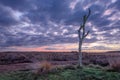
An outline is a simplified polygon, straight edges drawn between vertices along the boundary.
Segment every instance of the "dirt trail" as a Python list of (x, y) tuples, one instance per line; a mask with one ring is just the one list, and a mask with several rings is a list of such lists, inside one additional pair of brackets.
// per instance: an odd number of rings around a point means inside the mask
[(4, 65), (0, 65), (0, 73), (3, 72), (15, 71), (20, 70), (25, 70), (31, 68), (27, 65), (33, 64), (31, 63), (19, 63), (21, 64), (16, 64)]
[[(0, 73), (5, 72), (13, 71), (26, 70), (30, 70), (34, 68), (32, 67), (36, 64), (41, 64), (41, 62), (37, 62), (35, 63), (24, 63), (14, 64), (4, 65), (0, 65)], [(61, 65), (72, 64), (76, 64), (78, 62), (76, 61), (51, 61), (50, 63), (54, 65)]]

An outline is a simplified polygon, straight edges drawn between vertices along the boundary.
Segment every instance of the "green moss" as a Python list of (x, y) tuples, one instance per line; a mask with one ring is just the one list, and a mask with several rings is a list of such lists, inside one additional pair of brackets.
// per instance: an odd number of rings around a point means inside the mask
[[(119, 80), (120, 78), (120, 73), (116, 72), (108, 72), (101, 69), (99, 69), (86, 67), (81, 69), (71, 70), (69, 69), (60, 71), (55, 73), (50, 73), (39, 76), (38, 76), (37, 80)], [(34, 80), (35, 75), (34, 75), (30, 72), (11, 72), (13, 73), (0, 74), (0, 80)]]

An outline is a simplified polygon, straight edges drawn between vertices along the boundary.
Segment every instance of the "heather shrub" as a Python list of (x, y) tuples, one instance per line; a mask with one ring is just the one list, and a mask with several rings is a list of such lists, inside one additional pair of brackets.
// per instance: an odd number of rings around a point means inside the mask
[(110, 68), (111, 71), (116, 71), (120, 72), (120, 58), (118, 57), (113, 57), (115, 58), (110, 59), (112, 58), (107, 59), (109, 60)]

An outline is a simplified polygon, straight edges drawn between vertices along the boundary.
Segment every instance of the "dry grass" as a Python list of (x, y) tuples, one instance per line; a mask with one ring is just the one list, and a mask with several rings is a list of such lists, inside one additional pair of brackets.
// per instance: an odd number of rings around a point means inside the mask
[(44, 61), (39, 64), (32, 65), (34, 70), (33, 71), (34, 74), (38, 75), (42, 74), (47, 73), (52, 69), (52, 64), (46, 61)]
[(44, 61), (41, 66), (42, 72), (47, 72), (51, 70), (52, 68), (52, 64), (46, 61)]
[(99, 65), (90, 64), (86, 66), (93, 68), (102, 69), (103, 69), (103, 67)]
[(66, 65), (58, 65), (53, 68), (55, 69), (56, 68), (58, 70), (70, 69), (74, 69), (72, 70), (77, 69), (77, 65), (74, 65), (68, 64)]
[(72, 69), (73, 70), (77, 69), (77, 65), (73, 65), (69, 64), (65, 65), (55, 65), (53, 66), (52, 64), (47, 61), (43, 61), (42, 63), (33, 65), (33, 70), (34, 68), (33, 73), (36, 75), (41, 75), (51, 72), (52, 73), (64, 70), (65, 69)]

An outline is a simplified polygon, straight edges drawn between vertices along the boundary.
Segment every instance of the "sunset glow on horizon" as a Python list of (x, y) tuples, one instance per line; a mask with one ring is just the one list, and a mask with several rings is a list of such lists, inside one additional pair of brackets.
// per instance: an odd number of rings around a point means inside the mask
[[(65, 52), (78, 51), (78, 44), (76, 43), (67, 43), (69, 44), (65, 43), (67, 44), (55, 44), (46, 46), (36, 47), (20, 47), (16, 46), (12, 47), (9, 47), (10, 50), (7, 51), (30, 51), (45, 52)], [(83, 51), (88, 52), (99, 52), (114, 51), (119, 51), (120, 47), (119, 49), (119, 45), (112, 45), (114, 44), (110, 45), (108, 44), (102, 46), (109, 46), (109, 49), (104, 49), (102, 48), (98, 50), (98, 49), (93, 46), (96, 46), (100, 44), (90, 43), (92, 44), (84, 44), (83, 47)], [(2, 50), (5, 51), (7, 50)]]

